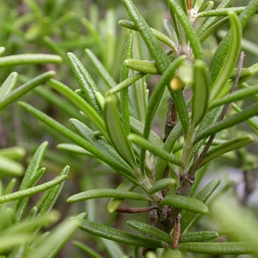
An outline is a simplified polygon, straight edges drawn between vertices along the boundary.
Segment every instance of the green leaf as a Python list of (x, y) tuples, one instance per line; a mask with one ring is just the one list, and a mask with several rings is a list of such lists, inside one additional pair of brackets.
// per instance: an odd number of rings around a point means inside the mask
[(206, 63), (200, 60), (197, 60), (194, 65), (194, 77), (193, 90), (192, 111), (192, 124), (196, 125), (200, 123), (203, 117), (205, 116), (208, 104), (209, 98), (209, 89), (211, 85), (211, 83)]
[(82, 155), (93, 157), (92, 153), (91, 153), (87, 151), (81, 147), (77, 145), (73, 144), (65, 143), (61, 144), (59, 144), (57, 145), (57, 149), (66, 151), (77, 154)]
[[(90, 75), (78, 58), (72, 53), (68, 53), (67, 55), (70, 66), (74, 74), (74, 75), (83, 91), (84, 94), (87, 101), (92, 108), (100, 115), (102, 114), (102, 110), (94, 94), (98, 91), (97, 87), (92, 79)], [(52, 85), (50, 86), (53, 86), (54, 82), (52, 80)], [(73, 100), (74, 99), (70, 99), (72, 102)], [(57, 84), (56, 80), (55, 83)], [(75, 101), (77, 101), (78, 100), (74, 100)]]
[[(174, 42), (168, 37), (159, 31), (152, 28), (150, 28), (152, 32), (157, 39), (165, 44), (170, 47), (173, 51), (174, 52), (176, 52), (176, 46)], [(133, 22), (126, 20), (121, 20), (117, 23), (120, 25), (129, 29), (133, 30), (137, 30), (137, 28)]]
[(173, 185), (177, 182), (174, 179), (170, 178), (165, 178), (163, 179), (162, 179), (154, 183), (150, 189), (149, 188), (149, 193), (152, 194), (159, 191), (163, 190), (171, 186), (172, 185)]
[(134, 234), (120, 230), (101, 224), (85, 220), (84, 220), (80, 228), (84, 231), (85, 231), (94, 235), (122, 243), (129, 245), (144, 247), (148, 247), (155, 248), (162, 247), (163, 245), (161, 241), (146, 237)]
[[(113, 213), (119, 208), (123, 201), (124, 200), (119, 197), (118, 199), (111, 199), (108, 205), (107, 209), (108, 213), (112, 214)], [(137, 186), (128, 180), (124, 180), (116, 189), (116, 190), (123, 191), (131, 191)]]
[(124, 5), (128, 13), (135, 25), (137, 29), (140, 33), (152, 56), (160, 72), (163, 74), (167, 68), (169, 64), (169, 62), (168, 58), (165, 53), (165, 52), (159, 44), (156, 38), (144, 19), (141, 15), (139, 11), (134, 4), (132, 0), (121, 0)]
[(77, 218), (73, 218), (67, 219), (64, 221), (51, 233), (41, 242), (39, 246), (38, 246), (27, 254), (26, 255), (27, 258), (35, 258), (33, 257), (42, 258), (52, 258), (56, 256), (56, 255), (76, 231), (79, 227), (81, 223), (81, 219)]
[[(170, 152), (172, 151), (174, 145), (178, 139), (182, 131), (182, 127), (180, 122), (178, 123), (177, 123), (167, 138), (163, 148), (165, 151)], [(163, 160), (160, 159), (157, 163), (156, 167), (155, 168), (156, 173), (155, 178), (156, 181), (161, 180), (163, 177), (164, 179), (164, 172), (166, 168), (167, 164), (167, 162)]]
[(219, 16), (227, 16), (229, 12), (233, 12), (237, 14), (241, 13), (246, 7), (232, 7), (228, 8), (218, 8), (214, 10), (205, 11), (203, 12), (199, 12), (197, 15), (198, 19), (200, 17)]
[[(228, 33), (223, 39), (214, 55), (210, 66), (211, 76), (213, 81), (217, 78), (220, 71), (222, 67), (225, 62), (225, 57), (229, 50), (231, 37), (231, 33)], [(251, 0), (247, 5), (244, 11), (240, 14), (239, 18), (241, 25), (242, 29), (244, 29), (250, 20), (257, 11), (258, 9), (258, 2), (255, 0)], [(223, 3), (227, 1), (225, 1), (220, 2)], [(232, 2), (228, 0), (227, 2)]]
[(46, 183), (30, 188), (23, 190), (18, 191), (10, 194), (5, 195), (0, 197), (0, 203), (4, 203), (8, 202), (22, 198), (36, 194), (46, 190), (55, 186), (56, 185), (60, 184), (62, 182), (67, 179), (67, 176), (60, 176)]
[(90, 190), (83, 192), (70, 196), (67, 200), (67, 202), (76, 202), (83, 201), (91, 199), (100, 198), (112, 198), (125, 199), (140, 200), (145, 201), (149, 199), (145, 196), (139, 193), (132, 192), (119, 190), (115, 189), (93, 189), (95, 190)]
[(5, 80), (1, 87), (0, 88), (0, 101), (1, 103), (2, 99), (6, 97), (7, 95), (11, 93), (16, 86), (18, 79), (18, 73), (14, 72), (12, 72)]
[(4, 176), (22, 176), (24, 172), (24, 168), (23, 165), (18, 162), (2, 156), (0, 156), (0, 165), (1, 163), (0, 170), (0, 178)]
[(99, 155), (95, 157), (99, 157), (104, 155), (109, 161), (116, 165), (118, 169), (116, 169), (116, 171), (127, 177), (126, 173), (128, 176), (132, 176), (132, 170), (130, 167), (111, 145), (106, 141), (100, 137), (96, 136), (96, 134), (89, 128), (86, 125), (79, 121), (75, 119), (70, 119), (71, 124), (74, 126), (75, 130), (93, 146), (97, 150), (98, 154)]
[(194, 242), (202, 242), (214, 239), (219, 237), (219, 233), (215, 231), (202, 231), (198, 232), (191, 232), (183, 234), (181, 234), (180, 238), (179, 243)]
[(16, 146), (18, 147), (10, 147), (2, 149), (0, 149), (0, 157), (4, 157), (15, 161), (22, 161), (24, 158), (26, 154), (26, 149), (22, 147)]
[(134, 155), (132, 147), (125, 134), (121, 120), (118, 114), (116, 104), (115, 106), (115, 101), (114, 97), (108, 96), (107, 98), (106, 96), (104, 115), (105, 120), (109, 136), (113, 144), (118, 152), (124, 159), (133, 169), (136, 173), (138, 169)]
[(220, 92), (230, 77), (232, 73), (236, 63), (238, 59), (241, 48), (241, 41), (242, 35), (241, 24), (236, 14), (232, 12), (229, 12), (229, 17), (231, 28), (231, 35), (229, 45), (230, 46), (227, 54), (224, 58), (224, 62), (217, 77), (212, 86), (210, 98), (211, 103), (212, 102), (216, 99), (217, 99)]
[(241, 112), (233, 115), (224, 120), (220, 121), (204, 130), (200, 133), (197, 136), (194, 141), (194, 143), (196, 143), (201, 140), (208, 137), (209, 136), (217, 133), (227, 128), (232, 127), (242, 122), (247, 120), (249, 118), (258, 114), (258, 105), (257, 103), (250, 106)]
[(130, 86), (134, 83), (146, 75), (141, 73), (136, 73), (135, 75), (131, 76), (124, 80), (116, 86), (108, 91), (106, 95), (107, 96), (113, 94), (114, 94), (128, 88)]
[(233, 255), (248, 254), (257, 253), (257, 246), (256, 248), (245, 242), (217, 242), (212, 242), (210, 243), (183, 243), (178, 245), (178, 250), (186, 252), (197, 253), (207, 254), (222, 255)]
[(50, 86), (59, 92), (67, 98), (85, 114), (96, 127), (104, 136), (108, 138), (104, 122), (100, 115), (81, 97), (68, 87), (60, 82), (55, 80), (51, 80), (48, 82)]
[(169, 244), (171, 244), (172, 240), (172, 238), (170, 235), (163, 231), (157, 228), (145, 223), (139, 221), (133, 220), (127, 220), (126, 224), (130, 227), (137, 230), (137, 231), (141, 231), (140, 232), (155, 238), (165, 242)]
[(191, 46), (195, 59), (204, 60), (204, 58), (201, 45), (199, 41), (191, 23), (186, 13), (185, 13), (177, 2), (171, 0), (167, 0), (167, 2), (174, 13), (178, 19), (181, 23), (184, 29)]
[[(126, 88), (121, 91), (121, 95), (120, 102), (121, 100), (120, 108), (121, 112), (122, 122), (124, 125), (124, 129), (127, 136), (130, 132), (131, 128), (130, 127), (130, 101), (129, 92), (128, 88)], [(125, 60), (129, 58), (132, 58), (133, 44), (133, 37), (131, 32), (127, 37), (127, 38), (123, 52), (122, 60), (124, 61)], [(120, 81), (124, 81), (124, 80), (128, 79), (129, 73), (129, 69), (124, 65), (122, 65), (120, 69)]]
[(160, 203), (160, 205), (167, 205), (171, 206), (175, 208), (186, 210), (203, 214), (207, 214), (208, 212), (208, 208), (204, 203), (197, 199), (189, 197), (177, 195), (167, 195)]
[(49, 126), (69, 139), (78, 145), (82, 147), (93, 154), (97, 157), (102, 160), (108, 164), (117, 171), (120, 171), (120, 173), (131, 181), (135, 183), (137, 183), (137, 182), (134, 178), (131, 170), (126, 169), (125, 167), (120, 165), (120, 162), (114, 162), (114, 158), (112, 159), (111, 159), (104, 154), (87, 141), (62, 125), (45, 114), (26, 103), (20, 101), (19, 105), (23, 107), (26, 111), (30, 113)]
[(55, 73), (55, 72), (50, 71), (52, 72), (47, 72), (41, 75), (36, 77), (25, 84), (22, 85), (8, 94), (5, 98), (1, 99), (0, 104), (0, 111), (1, 111), (6, 107), (19, 98), (25, 94), (30, 91), (37, 86), (44, 83), (50, 79)]
[[(42, 206), (42, 207), (38, 214), (40, 216), (46, 213), (51, 210), (56, 202), (58, 197), (59, 197), (61, 191), (62, 191), (65, 181), (55, 186), (48, 191), (50, 192), (46, 192), (47, 197), (46, 200)], [(70, 169), (70, 168), (71, 167), (67, 166), (61, 171), (60, 176), (66, 175), (67, 177)]]
[(58, 63), (62, 62), (62, 58), (60, 56), (47, 54), (20, 54), (18, 55), (11, 55), (4, 57), (0, 57), (0, 67), (9, 66), (13, 66), (31, 64), (37, 64), (54, 63)]
[(213, 109), (215, 107), (227, 104), (235, 101), (242, 100), (246, 98), (251, 97), (255, 94), (258, 93), (258, 86), (252, 86), (245, 89), (239, 90), (231, 94), (218, 99), (211, 103), (211, 104), (209, 107), (209, 109)]
[(128, 59), (127, 59), (124, 61), (124, 65), (128, 68), (132, 70), (137, 71), (141, 73), (148, 74), (159, 74), (159, 72), (154, 62), (147, 60)]
[[(170, 81), (173, 77), (177, 68), (182, 64), (186, 57), (184, 56), (180, 56), (180, 57), (176, 59), (169, 65), (167, 69), (161, 77), (152, 94), (148, 102), (147, 110), (144, 129), (143, 136), (145, 139), (149, 139), (153, 122), (160, 103), (164, 94), (165, 90), (165, 88)], [(145, 159), (145, 150), (142, 150), (141, 155), (141, 168), (143, 168), (143, 166)]]
[(202, 166), (214, 159), (224, 154), (233, 150), (236, 150), (254, 141), (254, 139), (252, 136), (248, 135), (246, 136), (238, 137), (225, 143), (219, 145), (215, 147), (209, 151), (208, 152), (202, 162), (201, 165)]
[(165, 160), (173, 164), (177, 165), (181, 167), (184, 167), (184, 165), (182, 161), (178, 159), (173, 157), (172, 154), (171, 154), (156, 146), (151, 143), (147, 140), (140, 136), (135, 134), (129, 134), (128, 139), (139, 145), (145, 149), (146, 149), (152, 153), (160, 158)]
[(96, 70), (100, 76), (104, 81), (108, 87), (108, 88), (112, 88), (116, 86), (117, 83), (114, 80), (103, 65), (97, 58), (91, 50), (87, 49), (86, 48), (85, 52), (88, 58), (89, 58), (93, 65)]

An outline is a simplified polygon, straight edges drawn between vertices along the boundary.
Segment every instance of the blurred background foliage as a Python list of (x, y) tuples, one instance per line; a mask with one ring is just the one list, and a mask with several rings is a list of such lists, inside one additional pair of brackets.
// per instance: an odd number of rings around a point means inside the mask
[[(19, 85), (43, 72), (50, 70), (56, 71), (56, 78), (73, 89), (80, 88), (67, 64), (66, 57), (67, 52), (74, 52), (89, 71), (98, 86), (105, 92), (105, 83), (99, 76), (84, 52), (86, 48), (90, 49), (100, 60), (117, 83), (119, 79), (120, 63), (127, 30), (118, 25), (119, 20), (128, 18), (120, 0), (54, 0), (0, 0), (0, 45), (6, 48), (4, 55), (11, 55), (29, 53), (48, 53), (61, 55), (64, 61), (60, 64), (31, 65), (1, 68), (0, 79), (1, 84), (11, 72), (15, 71), (19, 73)], [(25, 168), (29, 162), (31, 155), (39, 144), (45, 141), (49, 141), (49, 147), (45, 157), (44, 165), (54, 174), (58, 173), (63, 166), (67, 164), (71, 166), (70, 180), (66, 183), (64, 193), (58, 203), (58, 208), (65, 217), (76, 212), (85, 210), (89, 211), (89, 219), (96, 219), (111, 225), (115, 224), (117, 229), (128, 216), (112, 215), (107, 222), (105, 205), (96, 207), (95, 201), (89, 201), (85, 207), (65, 204), (66, 198), (72, 194), (92, 188), (103, 188), (116, 187), (120, 182), (120, 178), (109, 169), (101, 163), (94, 159), (76, 156), (56, 149), (56, 144), (63, 142), (63, 138), (43, 125), (39, 126), (39, 122), (14, 104), (2, 112), (0, 119), (0, 149), (15, 146), (21, 146), (25, 148), (28, 154), (24, 156), (23, 164)], [(57, 103), (61, 103), (70, 107), (68, 102), (58, 94), (52, 91), (45, 85), (22, 97), (25, 101), (30, 103), (60, 122), (69, 126), (68, 120), (72, 115), (68, 112), (64, 112), (58, 108), (56, 103), (49, 101), (48, 96), (57, 97)], [(170, 17), (165, 1), (137, 0), (137, 7), (145, 18), (150, 26), (164, 32), (163, 20)], [(235, 168), (233, 174), (241, 177), (243, 165), (236, 162), (237, 158), (226, 157), (212, 164), (211, 171), (215, 171), (222, 167), (227, 167), (229, 172), (233, 167), (238, 167), (239, 173), (235, 173)], [(256, 15), (244, 31), (244, 38), (258, 45), (257, 29), (258, 23), (258, 15)], [(209, 58), (221, 39), (220, 33), (204, 41), (205, 55)], [(163, 130), (167, 104), (164, 100), (164, 107), (160, 108), (159, 118), (156, 122), (157, 132), (161, 135)], [(96, 246), (105, 253), (104, 246), (111, 245), (106, 241), (96, 243), (91, 235), (88, 240), (92, 242), (92, 248)], [(243, 66), (249, 66), (257, 62), (257, 55), (247, 54)], [(251, 160), (246, 161), (250, 166), (252, 171), (256, 170), (257, 158), (250, 154)], [(147, 79), (149, 91), (155, 86), (155, 76)], [(246, 5), (246, 0), (232, 0), (232, 6)], [(151, 59), (147, 50), (143, 47), (142, 59)], [(60, 253), (60, 257), (71, 257), (68, 251), (69, 247)], [(250, 151), (257, 150), (258, 146), (256, 142)], [(85, 239), (85, 234), (80, 237)], [(255, 173), (249, 176), (255, 177)], [(239, 153), (239, 157), (243, 154)]]

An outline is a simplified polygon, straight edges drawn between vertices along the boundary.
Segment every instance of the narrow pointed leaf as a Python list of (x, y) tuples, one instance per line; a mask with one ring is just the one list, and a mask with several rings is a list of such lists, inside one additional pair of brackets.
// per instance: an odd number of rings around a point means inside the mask
[(145, 149), (146, 149), (152, 153), (160, 158), (165, 160), (173, 164), (177, 165), (181, 167), (184, 167), (184, 165), (182, 161), (176, 158), (175, 158), (170, 154), (154, 145), (147, 140), (140, 136), (135, 134), (130, 134), (128, 137), (128, 139), (139, 145)]
[(206, 112), (208, 104), (209, 96), (209, 90), (211, 82), (210, 79), (207, 69), (207, 67), (206, 63), (200, 60), (197, 60), (194, 65), (194, 77), (193, 90), (192, 111), (192, 122), (195, 126), (200, 123)]
[(66, 151), (82, 155), (90, 156), (93, 157), (92, 153), (91, 153), (87, 151), (81, 147), (77, 145), (73, 144), (63, 143), (64, 144), (59, 144), (57, 145), (57, 149)]
[[(152, 28), (151, 29), (151, 30), (154, 35), (158, 40), (162, 42), (168, 46), (175, 52), (176, 52), (176, 46), (174, 42), (168, 37), (159, 31)], [(121, 20), (117, 23), (122, 26), (132, 30), (137, 30), (137, 28), (133, 22), (126, 20)]]
[(55, 72), (50, 71), (52, 72), (47, 72), (39, 76), (38, 76), (26, 83), (17, 88), (7, 95), (5, 98), (1, 99), (0, 104), (0, 111), (2, 110), (16, 100), (25, 94), (30, 91), (37, 86), (44, 83), (50, 79), (55, 73)]
[[(64, 186), (65, 181), (63, 181), (63, 182), (55, 186), (48, 192), (47, 193), (47, 197), (46, 201), (42, 207), (38, 214), (40, 216), (47, 213), (47, 212), (51, 210), (56, 202), (58, 197), (62, 190)], [(71, 167), (67, 166), (61, 171), (60, 176), (66, 175), (67, 177), (70, 170), (70, 168)]]
[(138, 235), (133, 234), (125, 231), (120, 230), (101, 224), (84, 220), (80, 228), (84, 231), (85, 231), (94, 235), (108, 239), (118, 242), (130, 245), (144, 247), (149, 247), (153, 248), (162, 247), (163, 245), (161, 241), (146, 237)]
[(0, 156), (0, 165), (1, 163), (0, 170), (0, 177), (7, 176), (22, 176), (24, 172), (24, 168), (21, 163), (18, 162), (2, 156)]
[[(180, 57), (174, 60), (168, 67), (161, 78), (160, 79), (151, 96), (148, 103), (146, 116), (144, 129), (143, 134), (144, 139), (149, 139), (153, 122), (161, 100), (164, 94), (166, 86), (168, 85), (170, 81), (173, 77), (177, 68), (182, 64), (185, 59), (185, 56), (180, 56)], [(143, 168), (143, 166), (145, 159), (145, 150), (143, 149), (141, 153), (141, 168)]]
[(140, 200), (145, 201), (149, 199), (145, 196), (139, 193), (131, 192), (127, 191), (123, 191), (115, 189), (93, 189), (95, 190), (91, 190), (79, 193), (69, 197), (67, 200), (67, 202), (76, 202), (83, 201), (91, 199), (100, 198), (116, 198), (125, 199)]
[(70, 66), (79, 84), (83, 91), (87, 101), (92, 108), (99, 114), (102, 114), (102, 111), (95, 97), (95, 94), (98, 90), (93, 80), (88, 72), (78, 58), (72, 53), (68, 53), (67, 55)]
[(12, 72), (5, 80), (1, 87), (0, 88), (0, 101), (10, 93), (11, 93), (16, 86), (18, 79), (18, 73), (14, 72)]
[(126, 170), (124, 166), (121, 166), (119, 162), (114, 162), (114, 159), (110, 159), (104, 154), (96, 148), (90, 143), (67, 128), (40, 111), (28, 104), (20, 101), (19, 105), (23, 107), (26, 111), (30, 113), (49, 126), (69, 139), (78, 145), (82, 147), (93, 154), (98, 158), (102, 160), (108, 164), (113, 168), (118, 171), (124, 176), (132, 181), (136, 182), (133, 178), (132, 173), (130, 170)]
[[(223, 39), (214, 55), (210, 66), (211, 76), (213, 81), (216, 79), (225, 61), (225, 54), (228, 52), (230, 44), (231, 36), (229, 32)], [(251, 0), (247, 5), (244, 11), (240, 14), (239, 18), (241, 25), (242, 29), (244, 29), (250, 20), (257, 11), (258, 9), (258, 2), (255, 0)], [(221, 4), (225, 3), (229, 3), (232, 1), (229, 0), (225, 1), (221, 1)]]
[(241, 112), (231, 116), (226, 119), (219, 122), (209, 127), (197, 135), (197, 136), (194, 142), (196, 143), (201, 140), (208, 137), (209, 136), (217, 133), (227, 128), (231, 127), (240, 123), (247, 120), (249, 118), (258, 114), (258, 104), (253, 104)]
[[(111, 199), (109, 203), (108, 204), (107, 209), (108, 213), (112, 214), (113, 213), (119, 208), (123, 201), (123, 198), (122, 200), (120, 196), (119, 198), (116, 199), (116, 198)], [(128, 180), (124, 180), (116, 189), (116, 190), (123, 191), (131, 191), (137, 186)]]
[(186, 210), (203, 214), (207, 214), (208, 212), (208, 208), (204, 203), (197, 199), (189, 197), (176, 195), (167, 195), (160, 203), (160, 205), (169, 205), (175, 208)]
[(105, 125), (103, 120), (99, 114), (87, 103), (86, 104), (85, 100), (68, 87), (60, 82), (55, 80), (51, 80), (48, 82), (51, 87), (58, 91), (67, 98), (84, 113), (97, 128), (104, 136), (108, 137), (106, 131)]
[(139, 221), (133, 220), (127, 220), (126, 224), (130, 227), (145, 234), (160, 240), (165, 242), (169, 244), (171, 244), (172, 240), (170, 235), (163, 231), (157, 228), (145, 223)]
[(112, 88), (116, 86), (117, 83), (114, 80), (103, 65), (102, 64), (97, 58), (91, 50), (87, 49), (86, 48), (85, 52), (88, 57), (92, 63), (98, 73), (104, 81), (108, 87), (108, 88)]
[(244, 136), (236, 138), (225, 143), (219, 145), (210, 150), (206, 155), (201, 164), (201, 166), (202, 166), (214, 159), (224, 154), (233, 150), (236, 150), (254, 141), (254, 139), (252, 136), (248, 135), (246, 136)]
[(97, 253), (91, 248), (80, 242), (76, 241), (74, 241), (73, 244), (74, 245), (81, 250), (92, 257), (93, 258), (103, 258), (105, 257), (101, 256)]
[(218, 96), (220, 92), (231, 75), (238, 59), (239, 54), (241, 49), (241, 43), (242, 31), (241, 24), (236, 14), (230, 11), (229, 16), (231, 28), (231, 36), (229, 46), (229, 50), (225, 58), (224, 62), (216, 79), (213, 84), (211, 92), (211, 101), (214, 101)]
[(4, 57), (0, 57), (0, 67), (7, 66), (13, 66), (29, 64), (35, 64), (54, 63), (59, 63), (63, 60), (62, 59), (60, 56), (47, 54), (20, 54), (18, 55), (12, 55)]
[(125, 133), (119, 116), (117, 110), (115, 103), (115, 99), (113, 97), (109, 96), (106, 99), (104, 112), (105, 120), (109, 136), (116, 149), (120, 155), (124, 158), (124, 160), (128, 162), (132, 168), (136, 171), (137, 167), (132, 147), (127, 138)]
[(56, 185), (60, 184), (62, 182), (67, 179), (67, 176), (60, 176), (46, 183), (30, 188), (23, 190), (18, 191), (10, 194), (5, 195), (0, 197), (0, 203), (10, 202), (11, 201), (29, 196), (39, 193), (55, 186)]
[(257, 253), (257, 248), (245, 242), (226, 242), (222, 243), (220, 242), (200, 243), (195, 243), (191, 242), (193, 243), (183, 243), (178, 245), (178, 250), (186, 252), (197, 253), (207, 254), (222, 255), (233, 255), (248, 254)]
[[(174, 145), (178, 139), (182, 131), (182, 128), (181, 123), (177, 123), (167, 138), (163, 148), (165, 151), (170, 152), (172, 151)], [(156, 167), (155, 168), (156, 173), (155, 178), (156, 181), (161, 180), (163, 177), (164, 179), (164, 172), (166, 168), (167, 164), (168, 163), (164, 160), (162, 160), (160, 159), (157, 163)]]
[(210, 109), (211, 109), (218, 106), (227, 104), (235, 101), (242, 100), (249, 97), (252, 97), (253, 95), (258, 93), (258, 86), (252, 86), (245, 89), (242, 89), (232, 93), (232, 94), (226, 96), (218, 99), (213, 102), (212, 103), (209, 108)]
[[(90, 143), (96, 148), (101, 155), (105, 155), (105, 157), (109, 159), (119, 167), (120, 167), (120, 171), (117, 172), (124, 174), (123, 173), (123, 171), (131, 171), (130, 167), (111, 145), (100, 137), (96, 136), (93, 131), (84, 124), (81, 122), (75, 119), (70, 119), (71, 124), (72, 124), (77, 132)], [(123, 170), (121, 171), (122, 166)]]
[(137, 29), (140, 33), (152, 56), (155, 61), (158, 68), (161, 73), (163, 74), (167, 68), (169, 64), (168, 58), (165, 53), (165, 52), (159, 44), (156, 38), (144, 19), (141, 15), (139, 11), (136, 7), (132, 0), (121, 0), (124, 5), (128, 13), (135, 25)]

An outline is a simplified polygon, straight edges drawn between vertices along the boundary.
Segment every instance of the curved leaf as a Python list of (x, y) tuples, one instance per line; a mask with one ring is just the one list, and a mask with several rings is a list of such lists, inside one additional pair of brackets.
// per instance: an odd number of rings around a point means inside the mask
[(241, 24), (236, 14), (232, 12), (229, 12), (229, 16), (231, 28), (231, 36), (229, 46), (230, 46), (227, 55), (223, 58), (225, 58), (223, 65), (220, 70), (217, 77), (212, 86), (211, 92), (210, 95), (210, 101), (213, 102), (218, 96), (220, 92), (231, 75), (238, 59), (241, 48), (241, 41), (242, 35)]
[(150, 189), (147, 191), (151, 194), (152, 194), (159, 191), (163, 190), (171, 186), (172, 184), (173, 186), (176, 182), (174, 179), (170, 178), (165, 178), (163, 179), (162, 179), (154, 183)]
[(159, 72), (154, 62), (147, 60), (128, 59), (127, 59), (124, 61), (124, 65), (128, 68), (132, 70), (138, 71), (138, 72), (146, 74), (159, 74)]
[(211, 83), (206, 63), (200, 60), (197, 60), (194, 65), (194, 77), (193, 90), (192, 111), (192, 122), (195, 126), (199, 123), (200, 123), (206, 112), (208, 104), (209, 98), (209, 89), (211, 85), (210, 86)]
[(0, 203), (10, 202), (11, 201), (29, 196), (39, 193), (55, 186), (61, 183), (68, 178), (67, 177), (66, 175), (62, 175), (64, 176), (60, 176), (50, 181), (34, 187), (25, 189), (26, 190), (22, 190), (12, 193), (2, 196), (0, 196)]

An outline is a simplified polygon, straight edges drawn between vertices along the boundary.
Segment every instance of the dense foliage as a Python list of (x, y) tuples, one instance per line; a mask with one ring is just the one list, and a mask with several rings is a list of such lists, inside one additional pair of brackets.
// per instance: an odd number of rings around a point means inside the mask
[(1, 79), (0, 96), (0, 206), (0, 257), (10, 258), (83, 257), (146, 257), (150, 258), (167, 257), (252, 257), (258, 255), (257, 242), (258, 223), (255, 215), (258, 205), (255, 196), (257, 177), (258, 94), (257, 73), (258, 42), (253, 32), (257, 23), (258, 0), (244, 1), (210, 1), (198, 0), (134, 1), (130, 0), (114, 1), (42, 1), (24, 0), (20, 1), (0, 2), (0, 37), (1, 41), (0, 54)]

